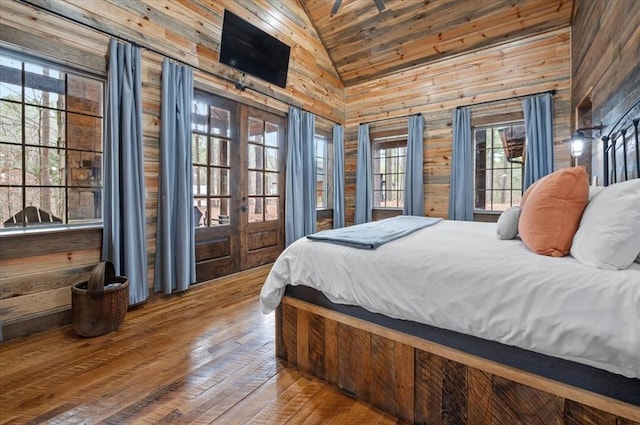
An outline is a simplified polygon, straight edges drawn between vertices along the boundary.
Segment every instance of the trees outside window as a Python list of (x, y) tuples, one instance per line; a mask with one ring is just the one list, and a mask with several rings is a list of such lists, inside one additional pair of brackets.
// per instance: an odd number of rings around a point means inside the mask
[(1, 50), (0, 55), (0, 210), (1, 228), (29, 227), (42, 225), (100, 223), (102, 218), (102, 173), (104, 80), (50, 64), (17, 56)]
[(521, 121), (512, 123), (474, 128), (473, 132), (475, 153), (474, 191), (475, 209), (487, 211), (502, 211), (514, 205), (518, 205), (523, 193), (522, 189), (525, 146), (525, 132), (524, 123)]
[(372, 143), (373, 159), (373, 195), (374, 197), (373, 208), (379, 208), (402, 209), (404, 205), (404, 189), (406, 165), (407, 147), (406, 134), (403, 138), (399, 139), (395, 138), (379, 140), (374, 139)]

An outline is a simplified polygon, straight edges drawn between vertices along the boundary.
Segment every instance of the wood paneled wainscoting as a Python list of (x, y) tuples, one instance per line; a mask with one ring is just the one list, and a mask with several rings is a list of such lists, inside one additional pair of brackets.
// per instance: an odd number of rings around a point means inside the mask
[(179, 295), (161, 297), (128, 312), (123, 324), (118, 331), (100, 337), (87, 339), (78, 337), (69, 325), (0, 344), (0, 423), (23, 424), (50, 423), (161, 424), (282, 424), (392, 424), (400, 422), (396, 419), (347, 396), (316, 378), (292, 368), (276, 358), (274, 339), (274, 315), (264, 315), (259, 311), (258, 294), (269, 269), (269, 265), (199, 285)]

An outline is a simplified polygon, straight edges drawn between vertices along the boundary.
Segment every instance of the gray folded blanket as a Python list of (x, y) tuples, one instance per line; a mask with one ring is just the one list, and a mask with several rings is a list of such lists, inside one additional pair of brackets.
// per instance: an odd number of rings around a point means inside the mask
[(436, 218), (413, 216), (405, 216), (403, 215), (377, 221), (360, 224), (342, 228), (322, 231), (306, 236), (310, 240), (334, 243), (362, 249), (375, 249), (384, 244), (412, 233), (425, 227), (433, 225), (442, 220), (441, 218)]

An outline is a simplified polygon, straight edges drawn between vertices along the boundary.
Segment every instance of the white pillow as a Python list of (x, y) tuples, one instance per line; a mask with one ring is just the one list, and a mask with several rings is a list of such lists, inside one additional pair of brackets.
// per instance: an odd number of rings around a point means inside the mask
[(607, 187), (590, 201), (584, 211), (578, 230), (573, 239), (570, 251), (571, 255), (585, 265), (603, 269), (615, 270), (628, 268), (640, 253), (640, 179), (634, 179), (626, 182), (614, 184)]
[(604, 186), (590, 186), (589, 189), (589, 201), (590, 201), (597, 195), (602, 192), (605, 188)]
[(518, 233), (518, 225), (521, 212), (521, 206), (513, 206), (502, 212), (498, 219), (497, 224), (497, 235), (498, 239), (505, 240), (513, 239)]

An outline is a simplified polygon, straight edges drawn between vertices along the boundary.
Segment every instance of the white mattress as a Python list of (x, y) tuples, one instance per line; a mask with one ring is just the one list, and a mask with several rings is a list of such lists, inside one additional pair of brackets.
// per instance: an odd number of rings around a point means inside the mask
[(262, 289), (261, 304), (264, 314), (273, 311), (280, 302), (286, 285), (306, 285), (323, 292), (332, 302), (361, 306), (370, 311), (396, 318), (419, 322), (507, 344), (589, 365), (629, 377), (640, 378), (640, 264), (634, 263), (629, 269), (620, 271), (601, 270), (584, 266), (571, 257), (553, 258), (532, 254), (520, 240), (497, 240), (495, 224), (484, 223), (444, 221), (372, 250), (363, 250), (302, 238), (287, 248), (276, 261)]

